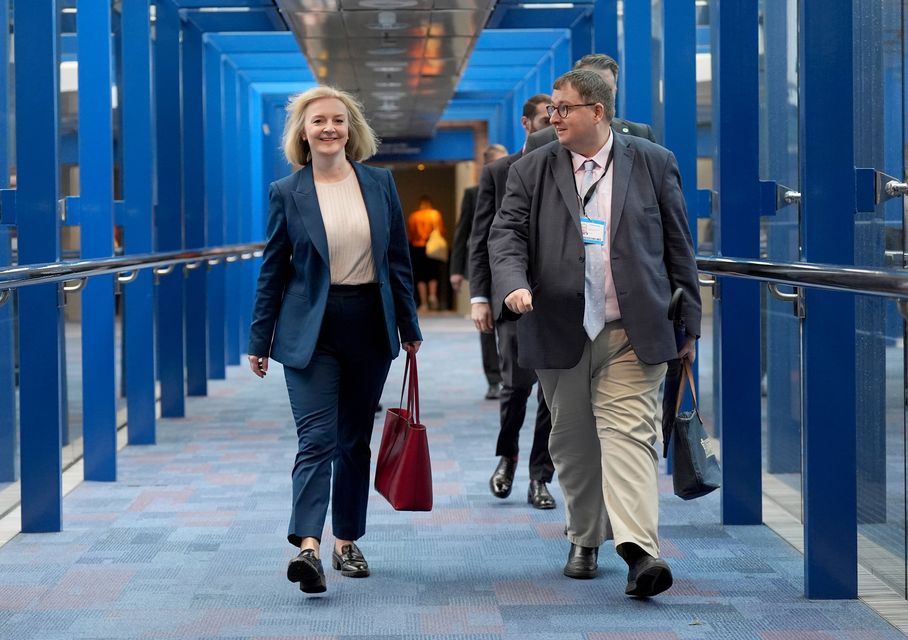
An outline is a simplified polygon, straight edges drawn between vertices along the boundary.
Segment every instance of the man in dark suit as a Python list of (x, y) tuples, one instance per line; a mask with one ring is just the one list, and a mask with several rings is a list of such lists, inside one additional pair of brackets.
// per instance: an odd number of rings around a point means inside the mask
[[(500, 399), (500, 428), (495, 451), (499, 461), (490, 479), (490, 491), (498, 498), (507, 498), (511, 492), (518, 459), (519, 445), (519, 433), (525, 418), (527, 401), (537, 378), (533, 370), (518, 366), (518, 347), (515, 322), (502, 320), (489, 304), (494, 295), (489, 263), (488, 234), (491, 223), (503, 197), (509, 168), (523, 153), (519, 152), (486, 165), (481, 175), (470, 243), (470, 272), (472, 317), (478, 330), (484, 333), (497, 332), (502, 376), (502, 389)], [(548, 441), (552, 418), (540, 390), (539, 395), (533, 441), (529, 462), (530, 483), (526, 500), (537, 509), (550, 509), (555, 507), (555, 501), (547, 487), (554, 474), (554, 466), (548, 451)], [(539, 94), (532, 97), (524, 104), (521, 122), (528, 136), (548, 125), (548, 116), (545, 109), (550, 102), (550, 95)]]
[[(612, 90), (613, 95), (617, 95), (617, 80), (619, 69), (617, 62), (611, 57), (605, 54), (593, 53), (582, 57), (574, 65), (573, 69), (587, 69), (595, 71), (608, 83)], [(655, 137), (650, 124), (632, 122), (615, 117), (611, 123), (612, 129), (618, 133), (627, 134), (647, 139), (656, 143)], [(548, 127), (529, 136), (525, 146), (525, 154), (558, 139), (554, 127)]]
[[(468, 243), (472, 231), (478, 186), (474, 185), (466, 188), (462, 198), (461, 210), (455, 232), (449, 266), (451, 287), (456, 291), (460, 290), (466, 278), (469, 250)], [(480, 332), (482, 363), (488, 386), (485, 398), (489, 400), (499, 399), (501, 380), (498, 349), (494, 332)], [(506, 147), (499, 144), (491, 144), (483, 152), (483, 165), (508, 155)]]
[[(654, 596), (672, 585), (671, 569), (659, 556), (656, 427), (658, 392), (669, 359), (694, 358), (701, 313), (696, 266), (677, 164), (671, 152), (646, 140), (614, 132), (609, 125), (614, 113), (614, 93), (600, 75), (590, 70), (573, 70), (556, 80), (549, 114), (559, 140), (519, 159), (510, 169), (505, 197), (491, 228), (489, 244), (495, 289), (493, 305), (507, 316), (518, 319), (519, 365), (536, 370), (554, 418), (549, 447), (565, 498), (566, 532), (571, 545), (564, 574), (573, 578), (593, 578), (597, 572), (598, 546), (613, 538), (617, 552), (629, 566), (626, 594), (641, 597)], [(689, 335), (679, 352), (667, 310), (673, 290), (680, 287), (684, 293), (683, 320)]]

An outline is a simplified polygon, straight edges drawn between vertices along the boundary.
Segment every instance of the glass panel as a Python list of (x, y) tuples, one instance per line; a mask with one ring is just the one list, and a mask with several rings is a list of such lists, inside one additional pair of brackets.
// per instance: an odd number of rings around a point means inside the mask
[[(17, 296), (14, 291), (0, 308), (0, 518), (19, 504), (20, 494), (18, 479), (19, 475), (18, 424), (18, 351), (16, 345), (17, 328), (16, 321)], [(0, 544), (18, 530), (19, 524), (17, 520), (16, 525), (4, 523), (0, 530)], [(0, 227), (0, 237), (6, 243), (4, 248), (9, 249), (9, 234)]]
[(66, 383), (63, 390), (65, 399), (64, 422), (62, 426), (63, 458), (64, 470), (82, 455), (82, 428), (83, 420), (81, 315), (81, 293), (65, 293), (64, 319), (65, 361), (64, 379)]
[[(859, 295), (856, 299), (857, 469), (859, 562), (905, 597), (906, 591), (905, 500), (905, 423), (904, 324), (893, 302)], [(855, 4), (854, 45), (855, 54), (854, 123), (855, 166), (870, 167), (901, 179), (905, 173), (904, 130), (904, 61), (903, 8), (900, 0), (860, 0)], [(879, 204), (874, 211), (857, 213), (855, 220), (855, 265), (899, 269), (906, 267), (905, 250), (904, 200), (894, 199)]]
[[(881, 322), (876, 333), (869, 330), (865, 329), (858, 334), (857, 353), (861, 354), (856, 371), (857, 396), (860, 408), (857, 427), (859, 563), (904, 597), (906, 572), (905, 521), (906, 498), (905, 477), (905, 392), (906, 388), (904, 334), (891, 335)], [(859, 295), (855, 300), (858, 308), (892, 311), (895, 303)]]
[[(799, 520), (802, 516), (801, 483), (801, 385), (800, 322), (793, 303), (775, 299), (764, 286), (761, 297), (762, 368), (763, 470), (764, 492)], [(761, 4), (760, 55), (760, 89), (761, 97), (760, 150), (761, 178), (797, 190), (799, 178), (798, 157), (799, 116), (798, 93), (798, 57), (797, 0), (787, 0), (783, 2), (764, 0)], [(761, 256), (773, 261), (796, 263), (800, 258), (799, 208), (796, 204), (783, 207), (776, 214), (761, 219)]]

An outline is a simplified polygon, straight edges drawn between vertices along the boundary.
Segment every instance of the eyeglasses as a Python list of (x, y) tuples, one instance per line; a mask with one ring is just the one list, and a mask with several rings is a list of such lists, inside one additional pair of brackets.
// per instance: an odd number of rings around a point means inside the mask
[(546, 106), (546, 112), (550, 118), (557, 112), (561, 118), (567, 118), (573, 109), (581, 107), (589, 107), (594, 106), (599, 103), (587, 103), (585, 104), (562, 104), (558, 106), (550, 105)]

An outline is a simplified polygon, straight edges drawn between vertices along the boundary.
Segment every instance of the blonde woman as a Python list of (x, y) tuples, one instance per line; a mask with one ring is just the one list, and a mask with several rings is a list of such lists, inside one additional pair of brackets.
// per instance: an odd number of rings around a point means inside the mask
[(360, 164), (376, 152), (377, 141), (356, 100), (348, 93), (321, 85), (293, 97), (288, 104), (282, 147), (289, 162), (301, 169), (270, 185), (270, 206), (265, 247), (253, 315), (247, 359), (254, 374), (262, 378), (267, 374), (270, 357), (282, 364), (298, 437), (298, 451), (292, 473), (293, 499), (287, 540), (301, 551), (288, 565), (287, 578), (309, 594), (327, 590), (319, 549), (331, 494), (333, 542), (331, 565), (346, 577), (367, 577), (371, 570), (356, 542), (364, 533), (369, 489), (370, 441), (375, 410), (392, 360), (401, 348), (416, 353), (422, 339), (418, 324), (404, 220), (395, 184), (389, 171)]

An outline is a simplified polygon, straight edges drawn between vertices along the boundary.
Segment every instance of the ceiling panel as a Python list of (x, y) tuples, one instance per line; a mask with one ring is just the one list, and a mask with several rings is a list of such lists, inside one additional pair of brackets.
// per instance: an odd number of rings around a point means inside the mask
[(430, 136), (454, 92), (469, 56), (495, 4), (495, 0), (276, 0), (284, 18), (295, 35), (317, 78), (321, 81), (352, 92), (360, 98), (378, 135), (387, 137)]

